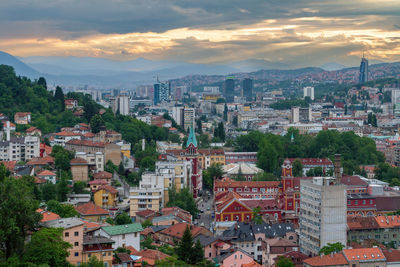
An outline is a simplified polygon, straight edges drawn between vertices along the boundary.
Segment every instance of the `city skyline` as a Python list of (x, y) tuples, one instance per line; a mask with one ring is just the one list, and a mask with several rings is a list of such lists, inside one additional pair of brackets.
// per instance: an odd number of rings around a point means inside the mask
[(316, 66), (329, 62), (335, 62), (349, 66), (357, 66), (364, 50), (369, 60), (391, 62), (400, 60), (400, 20), (397, 15), (400, 11), (400, 4), (392, 0), (388, 0), (376, 2), (368, 0), (349, 1), (288, 1), (284, 4), (272, 1), (248, 1), (244, 2), (220, 1), (216, 3), (207, 1), (182, 3), (173, 1), (151, 2), (134, 1), (102, 2), (94, 4), (89, 1), (82, 3), (73, 1), (49, 3), (45, 1), (38, 0), (33, 7), (29, 2), (4, 3), (0, 12), (2, 25), (0, 29), (0, 50), (22, 57), (33, 56), (58, 56), (99, 57), (117, 60), (129, 60), (141, 57), (153, 60), (173, 60), (197, 63), (223, 64), (228, 62), (255, 59), (287, 64), (293, 67)]

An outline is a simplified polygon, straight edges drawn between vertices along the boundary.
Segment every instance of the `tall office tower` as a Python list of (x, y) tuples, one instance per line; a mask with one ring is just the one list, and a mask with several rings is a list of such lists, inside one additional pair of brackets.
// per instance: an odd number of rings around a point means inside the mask
[(129, 115), (129, 96), (125, 95), (124, 96), (120, 95), (122, 96), (118, 96), (118, 109), (120, 114), (123, 115)]
[(113, 96), (116, 97), (119, 95), (120, 90), (118, 89), (113, 89)]
[(314, 100), (314, 87), (308, 86), (309, 87), (305, 87), (303, 88), (304, 92), (304, 98), (306, 97), (310, 97), (311, 100)]
[(359, 79), (359, 83), (363, 83), (368, 81), (368, 60), (363, 56), (363, 57), (360, 64)]
[(346, 246), (347, 238), (347, 204), (346, 185), (340, 183), (341, 176), (340, 167), (340, 162), (336, 162), (341, 156), (335, 155), (335, 177), (313, 177), (312, 180), (300, 180), (300, 213), (299, 217), (300, 241), (300, 251), (307, 255), (318, 255), (320, 249), (329, 243), (334, 243), (339, 242)]
[(253, 80), (249, 78), (246, 78), (243, 80), (242, 95), (244, 98), (245, 96), (247, 101), (252, 101), (253, 95)]
[(227, 77), (227, 79), (225, 80), (223, 96), (224, 96), (228, 104), (234, 102), (234, 96), (235, 82), (233, 77)]
[(391, 94), (391, 100), (393, 105), (395, 105), (400, 104), (400, 89), (392, 89)]
[(155, 85), (154, 83), (154, 96), (153, 101), (154, 105), (157, 105), (160, 101), (160, 83), (156, 83)]

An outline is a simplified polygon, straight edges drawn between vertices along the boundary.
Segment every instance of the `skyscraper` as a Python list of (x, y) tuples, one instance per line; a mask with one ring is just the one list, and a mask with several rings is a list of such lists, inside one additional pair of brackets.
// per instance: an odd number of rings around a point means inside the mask
[(153, 98), (154, 105), (157, 105), (160, 101), (160, 85), (161, 84), (157, 83), (155, 84), (154, 85), (154, 100)]
[(304, 99), (306, 97), (310, 97), (311, 100), (314, 100), (314, 87), (308, 86), (303, 88), (304, 92), (303, 97), (304, 95)]
[(245, 96), (247, 101), (251, 101), (253, 97), (253, 80), (249, 78), (246, 78), (243, 80), (242, 95), (244, 98)]
[(233, 77), (227, 77), (227, 80), (226, 78), (224, 86), (224, 90), (223, 94), (226, 100), (226, 102), (230, 103), (234, 102), (234, 96), (235, 82)]
[(359, 83), (363, 83), (368, 81), (368, 60), (363, 56), (363, 57), (360, 64), (359, 79)]
[(157, 78), (157, 82), (158, 83), (154, 84), (154, 97), (153, 102), (154, 100), (154, 105), (156, 105), (161, 102), (166, 101), (168, 101), (170, 98), (171, 89), (170, 82), (160, 82)]

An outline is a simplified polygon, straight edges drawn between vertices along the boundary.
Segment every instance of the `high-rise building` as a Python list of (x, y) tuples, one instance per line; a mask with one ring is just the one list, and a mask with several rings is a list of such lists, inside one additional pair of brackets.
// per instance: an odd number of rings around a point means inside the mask
[(245, 97), (247, 101), (251, 101), (253, 97), (253, 80), (249, 78), (245, 78), (243, 81), (242, 94), (243, 97)]
[(191, 128), (189, 127), (194, 127), (195, 117), (195, 110), (196, 109), (192, 108), (185, 107), (183, 110), (183, 127), (186, 131)]
[(391, 100), (393, 105), (395, 105), (400, 104), (400, 89), (392, 89), (391, 94)]
[(304, 98), (306, 97), (310, 97), (311, 100), (314, 100), (314, 87), (308, 86), (303, 88), (304, 92)]
[(129, 115), (129, 96), (125, 95), (124, 96), (120, 95), (122, 96), (118, 96), (118, 109), (120, 114), (123, 115)]
[(341, 176), (340, 165), (340, 156), (335, 155), (335, 177), (314, 177), (310, 180), (300, 180), (300, 213), (299, 217), (300, 233), (300, 251), (307, 255), (318, 255), (321, 248), (325, 246), (329, 243), (334, 243), (339, 242), (346, 246), (347, 240), (347, 204), (346, 185), (340, 183)]
[(291, 110), (291, 123), (298, 123), (300, 120), (300, 108), (298, 107), (292, 107)]
[(168, 101), (170, 98), (171, 89), (170, 82), (161, 82), (157, 80), (157, 82), (158, 83), (154, 84), (154, 97), (153, 102), (154, 100), (154, 105), (156, 105), (161, 102), (166, 101)]
[(234, 98), (235, 82), (233, 77), (227, 77), (226, 81), (225, 79), (224, 90), (223, 95), (228, 103), (230, 103), (234, 102)]
[(361, 59), (359, 75), (359, 83), (363, 83), (368, 81), (368, 61), (363, 54), (363, 58)]

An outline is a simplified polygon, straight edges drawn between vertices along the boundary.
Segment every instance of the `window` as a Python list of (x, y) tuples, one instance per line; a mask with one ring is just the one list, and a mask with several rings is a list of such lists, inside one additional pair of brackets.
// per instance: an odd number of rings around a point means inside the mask
[(137, 233), (135, 231), (134, 236), (135, 237), (137, 237)]
[(76, 257), (80, 256), (79, 255), (79, 252), (75, 252), (74, 255)]
[(122, 239), (125, 239), (125, 234), (123, 234), (122, 237)]
[(235, 260), (237, 259), (237, 255), (234, 256)]
[(65, 232), (65, 237), (69, 237), (69, 232)]
[(74, 232), (74, 236), (79, 236), (79, 232)]
[(79, 242), (74, 242), (74, 246), (79, 246)]
[(366, 200), (363, 200), (363, 204), (365, 205), (366, 204)]
[(258, 192), (257, 188), (252, 188), (252, 192)]
[(243, 257), (242, 253), (240, 256), (240, 259), (244, 258)]
[(236, 192), (237, 191), (238, 192), (242, 192), (242, 189), (241, 188), (237, 188)]

